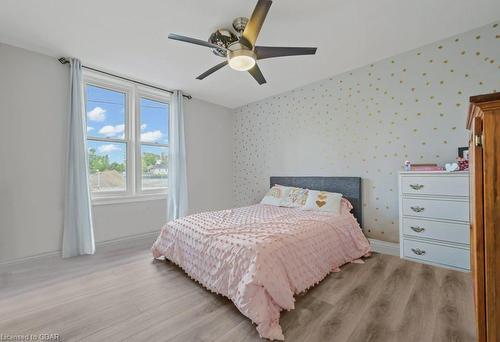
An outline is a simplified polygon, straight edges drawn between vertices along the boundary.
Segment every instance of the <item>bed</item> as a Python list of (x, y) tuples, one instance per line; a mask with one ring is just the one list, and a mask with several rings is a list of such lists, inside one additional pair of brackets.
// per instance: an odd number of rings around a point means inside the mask
[(294, 295), (301, 293), (318, 283), (332, 271), (338, 271), (341, 265), (354, 261), (368, 254), (371, 249), (357, 221), (361, 221), (361, 179), (356, 177), (271, 177), (270, 183), (325, 191), (342, 193), (352, 206), (352, 211), (345, 210), (339, 215), (259, 204), (245, 207), (195, 214), (167, 223), (162, 229), (152, 248), (154, 258), (164, 257), (179, 266), (192, 278), (211, 291), (228, 297), (242, 313), (255, 323), (260, 336), (273, 340), (283, 340), (284, 336), (279, 323), (280, 311), (294, 309)]

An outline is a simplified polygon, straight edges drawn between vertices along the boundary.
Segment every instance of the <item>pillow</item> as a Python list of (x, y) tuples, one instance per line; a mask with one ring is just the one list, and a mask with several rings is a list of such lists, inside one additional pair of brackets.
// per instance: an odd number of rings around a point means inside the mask
[(263, 199), (262, 198), (261, 204), (265, 204), (277, 206), (280, 206), (282, 203), (287, 197), (289, 193), (291, 189), (292, 188), (279, 185), (274, 185), (266, 194)]
[(289, 207), (293, 208), (302, 207), (305, 205), (308, 194), (308, 190), (303, 188), (291, 187), (287, 197), (282, 202), (281, 206), (285, 207)]
[(326, 212), (330, 212), (338, 215), (340, 213), (342, 194), (315, 190), (309, 190), (306, 202), (303, 208), (305, 210), (312, 210)]
[(342, 215), (343, 214), (350, 213), (353, 208), (352, 203), (351, 205), (350, 201), (343, 197), (342, 196), (341, 203), (341, 207), (340, 211)]

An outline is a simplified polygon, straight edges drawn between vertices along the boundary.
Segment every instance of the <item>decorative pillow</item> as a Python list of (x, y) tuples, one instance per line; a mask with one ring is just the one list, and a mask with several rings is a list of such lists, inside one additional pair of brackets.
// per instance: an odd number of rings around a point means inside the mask
[(322, 191), (314, 190), (309, 190), (306, 202), (303, 208), (305, 210), (313, 210), (317, 211), (330, 212), (336, 214), (340, 214), (342, 194)]
[(284, 200), (281, 205), (281, 206), (285, 207), (289, 207), (293, 208), (302, 207), (305, 205), (308, 194), (308, 190), (307, 189), (292, 187), (289, 192), (287, 197)]
[(352, 203), (351, 205), (350, 201), (343, 197), (342, 196), (341, 203), (341, 208), (340, 210), (341, 214), (350, 213), (353, 208)]
[(287, 197), (289, 193), (291, 189), (292, 188), (279, 185), (274, 185), (266, 194), (263, 199), (262, 198), (261, 204), (265, 204), (277, 206), (280, 206), (282, 203)]

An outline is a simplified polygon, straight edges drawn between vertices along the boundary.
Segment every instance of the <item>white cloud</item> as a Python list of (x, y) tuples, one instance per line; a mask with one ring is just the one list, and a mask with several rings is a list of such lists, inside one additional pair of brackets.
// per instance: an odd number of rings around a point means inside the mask
[(111, 137), (119, 135), (119, 134), (124, 132), (124, 127), (126, 127), (122, 124), (114, 126), (110, 125), (103, 126), (99, 131), (99, 133), (104, 135), (108, 137)]
[(144, 130), (147, 126), (147, 124), (141, 124), (141, 130)]
[(162, 131), (157, 130), (155, 131), (151, 131), (142, 133), (141, 136), (141, 141), (146, 142), (157, 142), (163, 136), (161, 132)]
[(87, 132), (91, 132), (90, 131), (94, 130), (94, 127), (92, 127), (88, 126), (87, 128)]
[(106, 144), (98, 147), (98, 152), (102, 154), (110, 153), (116, 151), (120, 150), (118, 146), (114, 144)]
[(100, 122), (104, 121), (106, 117), (105, 112), (106, 114), (106, 110), (100, 107), (96, 107), (89, 112), (87, 112), (87, 116), (90, 121), (95, 121)]

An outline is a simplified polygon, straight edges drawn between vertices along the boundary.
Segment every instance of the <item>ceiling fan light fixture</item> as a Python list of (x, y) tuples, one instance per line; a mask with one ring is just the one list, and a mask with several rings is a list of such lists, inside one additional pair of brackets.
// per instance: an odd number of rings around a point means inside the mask
[(238, 71), (247, 71), (254, 67), (256, 63), (256, 56), (254, 52), (250, 50), (240, 49), (242, 50), (230, 51), (228, 55), (228, 63), (231, 68)]

